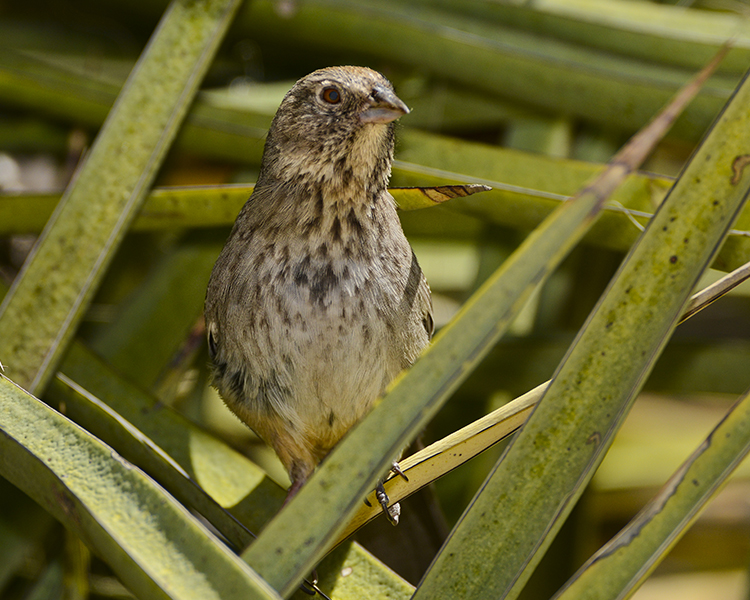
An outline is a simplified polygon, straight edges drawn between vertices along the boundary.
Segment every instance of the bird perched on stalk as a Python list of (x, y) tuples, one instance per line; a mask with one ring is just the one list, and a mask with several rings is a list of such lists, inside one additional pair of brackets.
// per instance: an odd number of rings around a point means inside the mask
[[(394, 150), (394, 121), (409, 111), (386, 78), (371, 69), (350, 66), (321, 69), (299, 80), (283, 99), (268, 132), (259, 176), (254, 191), (240, 213), (213, 270), (206, 294), (205, 317), (214, 384), (231, 410), (277, 452), (292, 481), (288, 498), (292, 497), (343, 435), (370, 410), (375, 400), (399, 372), (413, 363), (432, 336), (433, 325), (430, 289), (401, 227), (393, 198), (387, 190)], [(384, 494), (379, 498), (385, 509), (389, 501)]]

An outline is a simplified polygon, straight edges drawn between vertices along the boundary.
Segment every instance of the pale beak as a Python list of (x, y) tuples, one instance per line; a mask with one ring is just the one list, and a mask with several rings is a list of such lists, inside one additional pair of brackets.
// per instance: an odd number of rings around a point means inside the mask
[(363, 123), (389, 123), (410, 112), (409, 108), (406, 105), (393, 91), (381, 88), (376, 88), (372, 94), (372, 99), (369, 103), (368, 107), (362, 112), (360, 118)]

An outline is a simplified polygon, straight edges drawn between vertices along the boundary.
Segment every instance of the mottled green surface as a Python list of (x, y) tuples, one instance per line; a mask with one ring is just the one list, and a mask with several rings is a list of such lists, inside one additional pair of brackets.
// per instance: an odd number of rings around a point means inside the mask
[(675, 473), (659, 492), (620, 533), (594, 555), (555, 598), (561, 600), (613, 600), (630, 595), (657, 566), (665, 553), (678, 541), (744, 458), (750, 449), (750, 395), (745, 394), (705, 440)]
[(0, 306), (0, 356), (14, 363), (13, 380), (31, 392), (42, 390), (52, 375), (127, 228), (141, 205), (209, 64), (239, 4), (238, 0), (207, 0), (203, 2), (173, 2), (143, 56), (133, 71), (91, 150), (48, 224), (34, 251)]
[(612, 438), (675, 326), (685, 302), (743, 204), (750, 189), (750, 169), (736, 176), (733, 166), (740, 156), (750, 154), (750, 80), (746, 80), (683, 174), (628, 257), (556, 373), (544, 398), (462, 517), (416, 594), (415, 598), (455, 598), (517, 597), (610, 445)]
[(265, 583), (158, 485), (100, 441), (5, 378), (0, 376), (0, 459), (0, 472), (76, 533), (91, 547), (104, 556), (123, 582), (142, 598), (194, 598), (199, 600), (238, 598), (279, 598)]

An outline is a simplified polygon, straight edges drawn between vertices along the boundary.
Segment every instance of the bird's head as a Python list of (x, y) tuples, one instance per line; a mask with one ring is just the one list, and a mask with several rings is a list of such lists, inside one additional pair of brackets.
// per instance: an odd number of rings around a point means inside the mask
[(387, 186), (393, 154), (393, 121), (409, 112), (408, 108), (396, 95), (390, 82), (379, 73), (368, 68), (347, 66), (320, 69), (299, 80), (286, 95), (280, 106), (269, 130), (259, 182), (275, 180), (340, 188), (342, 192), (353, 185), (362, 185), (367, 189)]

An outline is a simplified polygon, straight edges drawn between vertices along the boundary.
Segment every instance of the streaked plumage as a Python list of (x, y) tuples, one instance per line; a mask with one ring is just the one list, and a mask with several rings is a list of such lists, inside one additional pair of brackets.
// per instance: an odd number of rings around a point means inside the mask
[(395, 204), (387, 189), (394, 149), (394, 120), (409, 111), (382, 75), (364, 67), (334, 67), (314, 72), (297, 82), (285, 97), (270, 127), (257, 186), (240, 214), (213, 271), (207, 291), (205, 315), (215, 385), (230, 408), (276, 451), (292, 478), (292, 494), (353, 424), (363, 417), (396, 374), (411, 364), (429, 341), (433, 329), (429, 288), (397, 218)]

